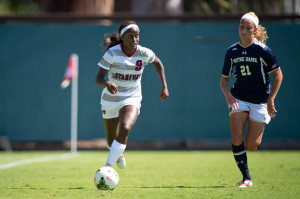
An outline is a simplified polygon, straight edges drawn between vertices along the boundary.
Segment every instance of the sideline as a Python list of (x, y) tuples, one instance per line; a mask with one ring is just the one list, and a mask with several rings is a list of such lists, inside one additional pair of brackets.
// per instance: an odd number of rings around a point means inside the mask
[(54, 160), (62, 160), (71, 158), (79, 156), (78, 155), (76, 152), (75, 154), (71, 153), (65, 153), (63, 154), (56, 155), (50, 156), (46, 156), (34, 158), (17, 161), (12, 162), (1, 165), (0, 166), (0, 170), (3, 170), (23, 165), (31, 164), (35, 163), (46, 162)]

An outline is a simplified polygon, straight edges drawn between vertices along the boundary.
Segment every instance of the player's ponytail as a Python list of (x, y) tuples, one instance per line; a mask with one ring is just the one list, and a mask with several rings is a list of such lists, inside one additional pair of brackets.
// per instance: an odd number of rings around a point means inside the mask
[(246, 15), (250, 15), (255, 18), (257, 19), (257, 28), (255, 32), (254, 33), (254, 37), (261, 41), (265, 43), (268, 38), (267, 33), (265, 27), (264, 27), (260, 25), (258, 25), (258, 22), (259, 20), (257, 16), (254, 12), (250, 12), (246, 13)]
[(134, 21), (126, 20), (122, 22), (121, 23), (119, 27), (119, 34), (117, 33), (109, 33), (105, 34), (105, 38), (103, 42), (102, 41), (102, 45), (103, 47), (107, 46), (106, 51), (110, 48), (121, 43), (122, 43), (121, 37), (120, 34), (122, 29), (127, 26), (131, 24), (135, 24), (136, 26), (136, 23)]
[(105, 38), (103, 42), (102, 41), (102, 45), (103, 47), (107, 46), (106, 51), (110, 48), (123, 42), (120, 39), (120, 37), (118, 33), (107, 33), (106, 35), (105, 33)]
[(258, 25), (257, 29), (254, 33), (254, 37), (265, 43), (267, 42), (265, 41), (269, 38), (268, 37), (265, 27), (264, 27), (260, 25)]

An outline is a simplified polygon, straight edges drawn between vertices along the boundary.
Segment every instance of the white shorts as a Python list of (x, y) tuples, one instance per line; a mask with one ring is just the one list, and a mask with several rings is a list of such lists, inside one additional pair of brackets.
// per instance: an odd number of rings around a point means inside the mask
[(117, 118), (119, 115), (119, 113), (120, 109), (127, 105), (133, 105), (137, 107), (139, 111), (138, 114), (140, 114), (140, 110), (141, 104), (138, 102), (120, 102), (118, 103), (114, 103), (114, 105), (108, 106), (106, 106), (102, 105), (102, 117), (105, 119)]
[(271, 118), (272, 117), (268, 114), (267, 107), (267, 103), (257, 104), (255, 104), (251, 103), (236, 99), (238, 102), (239, 107), (237, 109), (233, 110), (230, 111), (229, 116), (233, 113), (238, 112), (242, 112), (244, 111), (249, 113), (249, 118), (254, 121), (268, 124), (270, 122)]

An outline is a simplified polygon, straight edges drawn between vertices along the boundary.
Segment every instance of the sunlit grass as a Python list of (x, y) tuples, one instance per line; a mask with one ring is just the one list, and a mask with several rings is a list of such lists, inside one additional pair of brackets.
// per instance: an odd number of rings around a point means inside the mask
[[(119, 183), (116, 189), (112, 191), (100, 191), (94, 186), (93, 177), (96, 170), (104, 165), (109, 151), (81, 151), (77, 156), (64, 159), (53, 159), (49, 161), (18, 166), (0, 171), (0, 198), (86, 198), (98, 198), (102, 197), (113, 198), (297, 198), (300, 194), (300, 151), (268, 151), (248, 152), (248, 159), (250, 171), (255, 186), (245, 189), (236, 188), (236, 183), (242, 179), (230, 151), (126, 151), (125, 155), (127, 162), (126, 168), (121, 170), (114, 166), (120, 177)], [(67, 151), (47, 152), (34, 152), (24, 152), (0, 153), (0, 165), (15, 161), (46, 156), (50, 157), (65, 153)]]

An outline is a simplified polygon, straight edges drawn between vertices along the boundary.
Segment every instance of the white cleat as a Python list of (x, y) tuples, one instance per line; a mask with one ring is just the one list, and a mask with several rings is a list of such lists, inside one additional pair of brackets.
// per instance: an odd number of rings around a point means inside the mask
[(124, 169), (126, 164), (125, 158), (123, 154), (124, 153), (122, 153), (119, 159), (118, 159), (116, 163), (117, 165), (120, 169)]
[(253, 185), (252, 180), (244, 179), (246, 180), (241, 181), (238, 185), (238, 187), (242, 188), (251, 187)]

